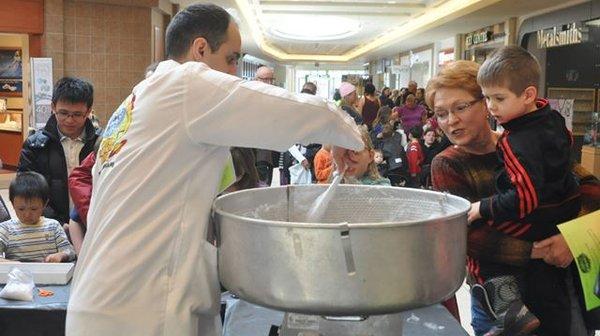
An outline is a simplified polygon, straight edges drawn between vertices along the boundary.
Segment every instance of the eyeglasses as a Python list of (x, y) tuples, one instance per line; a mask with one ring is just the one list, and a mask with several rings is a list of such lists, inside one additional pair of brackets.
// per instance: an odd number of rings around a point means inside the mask
[(270, 84), (274, 83), (275, 79), (276, 78), (270, 77), (257, 77), (258, 80), (265, 83), (270, 83)]
[(80, 112), (73, 112), (61, 111), (57, 111), (56, 114), (57, 118), (61, 120), (65, 120), (69, 118), (70, 117), (74, 120), (81, 120), (86, 117), (86, 113)]
[(469, 110), (474, 105), (483, 99), (483, 97), (479, 98), (469, 102), (461, 103), (457, 105), (449, 110), (439, 109), (434, 109), (434, 113), (438, 122), (448, 122), (449, 114), (451, 113), (457, 116)]

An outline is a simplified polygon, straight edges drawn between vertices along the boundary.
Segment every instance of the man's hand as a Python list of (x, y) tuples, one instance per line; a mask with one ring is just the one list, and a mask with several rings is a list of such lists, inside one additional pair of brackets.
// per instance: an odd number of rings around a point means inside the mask
[(305, 169), (309, 169), (310, 167), (310, 165), (307, 159), (304, 159), (301, 163), (301, 164)]
[(332, 146), (332, 154), (333, 160), (336, 166), (339, 173), (346, 171), (353, 162), (351, 158), (353, 151), (351, 150), (336, 146)]
[(62, 252), (58, 252), (58, 253), (51, 254), (45, 257), (44, 262), (49, 263), (59, 263), (67, 260), (68, 256), (66, 253)]
[(476, 220), (477, 220), (482, 218), (480, 212), (480, 202), (477, 202), (472, 204), (470, 209), (468, 213), (468, 223), (470, 224)]
[(547, 249), (547, 253), (543, 257), (544, 261), (548, 264), (558, 267), (565, 268), (571, 264), (573, 260), (573, 256), (564, 238), (561, 234), (559, 234), (546, 239), (539, 242), (535, 242), (532, 251), (532, 257), (535, 250), (540, 250)]

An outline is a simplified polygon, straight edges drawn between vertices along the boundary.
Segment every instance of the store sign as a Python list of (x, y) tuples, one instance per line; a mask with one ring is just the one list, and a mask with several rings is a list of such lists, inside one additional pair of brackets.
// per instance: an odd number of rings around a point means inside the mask
[(493, 33), (490, 31), (481, 31), (483, 32), (474, 33), (470, 33), (466, 35), (466, 39), (465, 41), (466, 47), (469, 47), (473, 45), (484, 43), (490, 41)]
[(537, 33), (538, 48), (542, 49), (545, 48), (555, 47), (569, 45), (582, 43), (587, 41), (587, 34), (581, 27), (577, 27), (575, 23), (567, 25), (567, 30), (558, 30), (558, 26), (551, 29), (543, 30), (539, 30)]

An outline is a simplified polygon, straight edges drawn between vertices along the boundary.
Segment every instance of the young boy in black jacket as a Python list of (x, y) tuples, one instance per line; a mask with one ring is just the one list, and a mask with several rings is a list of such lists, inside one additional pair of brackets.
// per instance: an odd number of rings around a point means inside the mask
[[(580, 209), (579, 189), (577, 181), (571, 172), (570, 149), (572, 145), (572, 137), (562, 116), (550, 107), (548, 101), (537, 97), (540, 68), (535, 58), (527, 51), (517, 46), (508, 46), (499, 49), (483, 64), (478, 73), (478, 82), (481, 86), (489, 112), (505, 130), (497, 143), (497, 152), (504, 169), (498, 175), (496, 181), (496, 194), (473, 204), (469, 213), (469, 222), (482, 219), (500, 231), (523, 240), (539, 241), (559, 233), (556, 225), (576, 217)], [(569, 335), (570, 308), (565, 283), (566, 270), (551, 266), (540, 260), (532, 260), (526, 269), (515, 277), (523, 303), (513, 305), (514, 315), (506, 314), (504, 334), (516, 335), (526, 334), (541, 324), (536, 334), (543, 335)], [(518, 292), (514, 299), (519, 299)], [(535, 316), (528, 312), (528, 307)]]

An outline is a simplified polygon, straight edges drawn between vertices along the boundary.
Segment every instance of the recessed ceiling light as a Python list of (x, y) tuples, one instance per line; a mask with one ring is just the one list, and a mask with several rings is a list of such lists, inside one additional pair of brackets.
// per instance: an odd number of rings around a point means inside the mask
[(290, 15), (288, 16), (279, 16), (271, 22), (269, 30), (276, 37), (293, 40), (308, 41), (326, 41), (344, 39), (352, 36), (359, 32), (361, 25), (359, 21), (337, 16), (328, 16)]
[(396, 1), (389, 1), (386, 3), (391, 4), (396, 4)]

